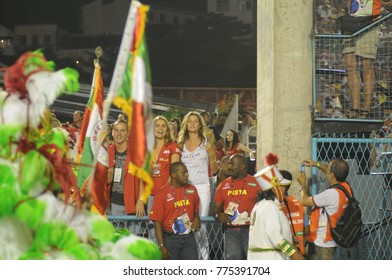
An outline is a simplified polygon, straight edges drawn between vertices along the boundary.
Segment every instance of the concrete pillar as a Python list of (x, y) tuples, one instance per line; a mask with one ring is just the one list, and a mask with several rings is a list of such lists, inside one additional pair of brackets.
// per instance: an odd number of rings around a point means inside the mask
[(276, 153), (280, 157), (279, 168), (292, 171), (294, 178), (299, 171), (301, 158), (311, 157), (311, 128), (312, 120), (311, 116), (312, 96), (312, 41), (311, 37), (312, 27), (313, 1), (307, 0), (259, 0), (257, 9), (258, 13), (257, 26), (257, 51), (258, 55), (257, 74), (257, 133), (258, 151), (257, 156), (258, 170), (265, 166), (264, 157), (270, 152)]

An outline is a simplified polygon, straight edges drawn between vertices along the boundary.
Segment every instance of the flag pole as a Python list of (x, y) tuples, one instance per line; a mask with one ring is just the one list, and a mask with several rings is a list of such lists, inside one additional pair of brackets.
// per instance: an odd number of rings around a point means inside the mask
[[(93, 159), (92, 170), (88, 179), (88, 182), (87, 187), (85, 191), (85, 198), (86, 198), (85, 202), (89, 210), (93, 204), (94, 203), (93, 198), (91, 191), (95, 173), (96, 172), (97, 160), (101, 146), (103, 141), (106, 137), (106, 131), (107, 117), (105, 120), (105, 116), (103, 116), (102, 123), (105, 130), (101, 135), (100, 139), (98, 139), (99, 146), (98, 151), (96, 156), (94, 155)], [(94, 76), (92, 90), (95, 91), (95, 86), (96, 88), (95, 81), (96, 75), (95, 75), (97, 67), (101, 67), (99, 61), (103, 54), (103, 49), (99, 46), (98, 45), (95, 49), (95, 54), (96, 58), (94, 60)]]
[(134, 33), (136, 22), (137, 10), (141, 4), (137, 1), (132, 0), (130, 6), (126, 23), (124, 30), (120, 47), (111, 82), (109, 90), (107, 97), (104, 102), (103, 111), (103, 119), (107, 119), (108, 115), (109, 115), (110, 107), (118, 93), (122, 84), (123, 79), (126, 69), (129, 57), (130, 48), (133, 44), (134, 37)]

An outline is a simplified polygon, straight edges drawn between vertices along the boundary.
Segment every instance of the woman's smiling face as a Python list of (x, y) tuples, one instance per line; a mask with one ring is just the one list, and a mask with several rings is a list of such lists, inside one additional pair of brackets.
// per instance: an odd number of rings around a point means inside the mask
[(160, 139), (165, 138), (165, 137), (167, 133), (168, 129), (167, 125), (165, 121), (161, 119), (158, 119), (155, 123), (154, 130), (154, 134), (156, 138)]

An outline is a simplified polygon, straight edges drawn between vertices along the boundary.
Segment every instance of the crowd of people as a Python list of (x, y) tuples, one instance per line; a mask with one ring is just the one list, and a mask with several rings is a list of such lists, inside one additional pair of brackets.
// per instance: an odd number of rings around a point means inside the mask
[[(303, 169), (296, 178), (300, 186), (301, 200), (288, 194), (293, 178), (292, 172), (278, 169), (278, 157), (272, 153), (266, 156), (265, 161), (267, 166), (258, 172), (249, 172), (249, 158), (252, 152), (247, 146), (239, 142), (238, 133), (233, 130), (227, 131), (225, 137), (221, 137), (211, 123), (210, 114), (203, 112), (192, 111), (186, 114), (178, 126), (176, 122), (159, 115), (153, 119), (155, 143), (152, 155), (151, 176), (155, 185), (145, 205), (141, 199), (144, 189), (141, 181), (127, 172), (128, 161), (127, 152), (128, 125), (126, 115), (120, 114), (115, 122), (107, 126), (107, 132), (109, 165), (107, 183), (110, 190), (110, 200), (106, 211), (106, 215), (134, 215), (138, 218), (148, 215), (149, 219), (147, 229), (142, 229), (139, 223), (127, 220), (125, 224), (134, 234), (145, 235), (159, 246), (163, 259), (201, 259), (208, 260), (210, 256), (209, 234), (205, 223), (201, 223), (201, 217), (213, 216), (221, 224), (223, 244), (223, 257), (227, 260), (268, 259), (332, 259), (337, 246), (330, 234), (330, 228), (326, 223), (326, 210), (335, 222), (341, 214), (347, 202), (339, 191), (332, 188), (310, 197), (305, 173)], [(346, 180), (348, 173), (348, 165), (344, 160), (336, 159), (327, 164), (306, 159), (301, 161), (302, 166), (315, 167), (327, 174), (327, 179), (331, 185), (340, 184), (352, 193), (351, 189)], [(82, 123), (83, 112), (75, 111), (72, 124), (66, 123), (60, 126), (70, 133), (69, 138), (72, 143), (72, 132), (78, 132)], [(308, 218), (306, 207), (312, 208)]]
[[(108, 138), (112, 137), (113, 144), (109, 145), (109, 159), (108, 184), (110, 188), (110, 203), (106, 213), (110, 215), (134, 215), (138, 218), (148, 215), (149, 219), (147, 236), (160, 247), (163, 259), (202, 259), (206, 260), (210, 259), (209, 237), (205, 223), (200, 222), (201, 217), (213, 216), (221, 225), (223, 233), (223, 252), (225, 260), (268, 259), (332, 259), (336, 245), (328, 232), (329, 228), (324, 223), (325, 216), (320, 209), (327, 209), (328, 213), (335, 218), (340, 215), (346, 202), (340, 199), (340, 194), (335, 188), (311, 197), (307, 195), (305, 171), (296, 177), (301, 187), (301, 199), (296, 199), (288, 194), (293, 175), (287, 170), (279, 170), (277, 156), (272, 154), (266, 157), (267, 167), (249, 175), (248, 168), (250, 149), (238, 141), (237, 131), (229, 130), (225, 136), (217, 140), (208, 115), (204, 112), (191, 111), (183, 117), (177, 133), (177, 123), (162, 116), (156, 116), (153, 121), (154, 125), (155, 146), (152, 155), (153, 161), (151, 171), (154, 187), (145, 206), (140, 197), (143, 191), (143, 185), (126, 171), (127, 161), (126, 153), (128, 129), (126, 117), (121, 114), (108, 130)], [(348, 186), (345, 182), (348, 172), (348, 166), (343, 160), (335, 159), (328, 165), (306, 160), (301, 161), (305, 166), (316, 167), (325, 172), (331, 185), (337, 183)], [(139, 224), (127, 222), (127, 226), (136, 234), (142, 234)], [(304, 206), (314, 208), (308, 220)], [(314, 254), (308, 254), (309, 242), (315, 250)]]
[(378, 24), (373, 24), (392, 10), (392, 0), (385, 1), (379, 0), (362, 2), (347, 0), (317, 0), (315, 4), (315, 33), (322, 34), (339, 34), (349, 36), (344, 38), (338, 37), (318, 38), (316, 44), (316, 67), (318, 72), (316, 79), (316, 113), (318, 117), (336, 118), (373, 119), (385, 119), (391, 112), (390, 92), (391, 72), (391, 54), (389, 50), (391, 29), (390, 19)]

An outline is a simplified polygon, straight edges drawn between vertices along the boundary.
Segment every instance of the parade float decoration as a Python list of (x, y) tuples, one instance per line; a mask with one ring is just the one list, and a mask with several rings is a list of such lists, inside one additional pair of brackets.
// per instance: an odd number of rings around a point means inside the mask
[(46, 60), (42, 52), (38, 51), (24, 53), (13, 65), (5, 69), (4, 80), (4, 89), (0, 89), (0, 249), (0, 259), (85, 259), (161, 259), (159, 249), (154, 243), (144, 238), (131, 234), (126, 230), (119, 231), (103, 216), (89, 211), (90, 203), (88, 197), (82, 198), (77, 187), (76, 179), (67, 156), (68, 138), (61, 128), (52, 128), (50, 118), (49, 107), (60, 94), (76, 92), (79, 86), (77, 70), (68, 68), (55, 71), (55, 63)]

